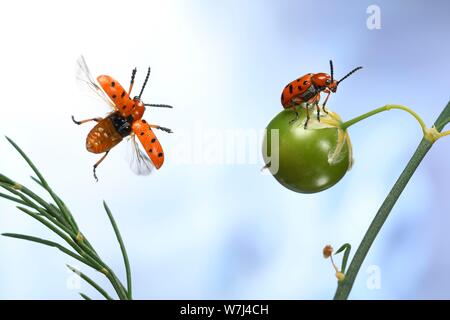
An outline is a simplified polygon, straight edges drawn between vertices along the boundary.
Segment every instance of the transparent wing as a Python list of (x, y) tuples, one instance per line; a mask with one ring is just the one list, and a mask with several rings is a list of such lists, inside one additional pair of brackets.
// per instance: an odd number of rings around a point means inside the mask
[(131, 170), (138, 175), (149, 175), (153, 170), (155, 168), (151, 160), (140, 148), (135, 138), (134, 133), (130, 138), (131, 149), (131, 153), (129, 161)]
[(91, 74), (85, 60), (82, 55), (77, 59), (77, 63), (76, 78), (77, 82), (82, 89), (86, 89), (90, 93), (94, 93), (95, 96), (99, 98), (106, 103), (114, 110), (117, 108), (114, 104), (109, 98), (98, 84)]

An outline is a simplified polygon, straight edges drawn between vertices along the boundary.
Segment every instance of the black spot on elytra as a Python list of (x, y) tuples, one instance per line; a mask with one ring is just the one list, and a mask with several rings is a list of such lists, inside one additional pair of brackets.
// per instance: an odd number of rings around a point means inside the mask
[(157, 140), (155, 138), (152, 138), (151, 143), (153, 143)]
[(301, 86), (300, 86), (298, 86), (298, 90), (300, 90), (301, 92), (302, 88)]
[(147, 123), (146, 120), (142, 120), (142, 123), (146, 124)]
[(113, 99), (116, 99), (117, 97), (114, 93), (112, 96)]
[(291, 84), (289, 87), (289, 91), (292, 95), (293, 91), (293, 87)]
[(303, 83), (303, 85), (306, 85), (308, 82), (306, 79)]
[(126, 105), (124, 105), (123, 104), (122, 109), (126, 109)]
[(121, 99), (122, 98), (125, 96), (126, 92), (124, 90), (121, 95)]
[(145, 134), (146, 133), (142, 132), (140, 134), (141, 136)]
[(300, 82), (301, 79), (299, 78), (295, 81)]
[(151, 154), (153, 150), (151, 149), (149, 149), (149, 151)]
[(111, 83), (111, 87), (115, 87), (115, 82), (113, 80)]
[(162, 157), (163, 155), (163, 153), (158, 153), (158, 157)]

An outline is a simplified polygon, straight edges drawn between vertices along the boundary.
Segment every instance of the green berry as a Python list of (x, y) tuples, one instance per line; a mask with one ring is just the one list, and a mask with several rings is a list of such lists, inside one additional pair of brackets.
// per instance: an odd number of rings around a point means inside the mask
[[(302, 108), (298, 108), (299, 118), (294, 123), (295, 113), (292, 109), (283, 110), (273, 118), (267, 127), (267, 132), (263, 144), (263, 157), (266, 164), (270, 163), (269, 169), (278, 182), (287, 188), (300, 193), (315, 193), (331, 187), (341, 180), (352, 164), (351, 145), (347, 132), (339, 129), (340, 119), (338, 115), (331, 112), (328, 116), (322, 112), (321, 122), (317, 122), (315, 110), (310, 110), (310, 119), (305, 130), (304, 125), (306, 118), (306, 111)], [(279, 148), (276, 147), (276, 136), (270, 135), (275, 133), (278, 128), (279, 140)], [(339, 131), (341, 136), (338, 143)], [(277, 161), (276, 154), (280, 155)], [(278, 161), (278, 171), (276, 169)], [(274, 150), (271, 150), (273, 144)]]

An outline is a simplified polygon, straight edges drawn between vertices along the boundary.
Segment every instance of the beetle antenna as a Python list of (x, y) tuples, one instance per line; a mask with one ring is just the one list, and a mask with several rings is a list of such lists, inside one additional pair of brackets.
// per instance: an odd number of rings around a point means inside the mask
[(165, 108), (173, 108), (172, 106), (164, 104), (144, 104), (144, 106), (156, 107)]
[(330, 69), (331, 81), (332, 83), (334, 79), (333, 73), (334, 75), (334, 70), (332, 60), (329, 61), (330, 65)]
[(347, 78), (355, 72), (363, 68), (361, 67), (363, 66), (360, 66), (356, 68), (351, 71), (337, 82), (338, 84)]
[(140, 93), (138, 97), (138, 99), (140, 99), (146, 85), (150, 75), (151, 69), (149, 66), (147, 74), (142, 87)]

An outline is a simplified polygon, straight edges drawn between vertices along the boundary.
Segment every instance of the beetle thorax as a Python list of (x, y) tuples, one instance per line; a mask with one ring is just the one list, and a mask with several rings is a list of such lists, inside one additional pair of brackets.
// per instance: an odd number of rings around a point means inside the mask
[(328, 87), (332, 82), (331, 76), (325, 73), (316, 73), (318, 74), (314, 74), (311, 78), (311, 81), (316, 87), (320, 89)]
[(135, 105), (133, 109), (132, 114), (134, 120), (138, 120), (142, 118), (145, 111), (145, 107), (143, 102), (136, 98), (135, 99)]

